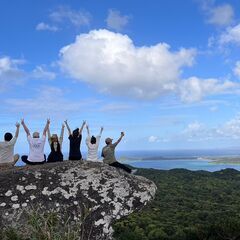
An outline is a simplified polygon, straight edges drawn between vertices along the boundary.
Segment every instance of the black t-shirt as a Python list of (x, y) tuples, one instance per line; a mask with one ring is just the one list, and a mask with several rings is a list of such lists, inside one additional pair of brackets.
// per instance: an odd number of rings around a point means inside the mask
[(74, 158), (73, 160), (82, 159), (81, 151), (80, 150), (80, 146), (82, 138), (82, 135), (79, 135), (79, 136), (75, 138), (71, 135), (69, 137), (70, 142), (70, 146), (69, 159)]

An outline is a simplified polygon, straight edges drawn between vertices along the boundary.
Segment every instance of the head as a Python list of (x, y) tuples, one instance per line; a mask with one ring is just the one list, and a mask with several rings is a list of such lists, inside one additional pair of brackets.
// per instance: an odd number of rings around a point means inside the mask
[(5, 132), (4, 139), (7, 143), (8, 142), (13, 138), (13, 135), (11, 133), (7, 132), (6, 134)]
[(51, 139), (52, 142), (58, 142), (58, 138), (57, 134), (52, 134)]
[(39, 132), (34, 132), (32, 136), (34, 137), (32, 138), (39, 138), (40, 136)]
[(114, 140), (110, 138), (106, 138), (105, 141), (105, 142), (107, 145), (112, 144), (112, 140)]
[(97, 137), (93, 136), (91, 138), (91, 144), (96, 144), (96, 138)]
[(74, 133), (72, 133), (74, 138), (78, 137), (79, 133), (79, 128), (76, 129), (72, 132)]

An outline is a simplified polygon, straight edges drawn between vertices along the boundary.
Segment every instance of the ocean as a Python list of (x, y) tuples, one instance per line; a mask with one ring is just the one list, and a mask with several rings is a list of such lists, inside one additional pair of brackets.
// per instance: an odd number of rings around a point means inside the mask
[[(217, 171), (228, 168), (233, 168), (240, 171), (240, 150), (236, 149), (232, 149), (222, 150), (217, 149), (215, 150), (182, 150), (142, 151), (120, 152), (119, 151), (117, 155), (120, 161), (138, 168), (149, 168), (167, 170), (178, 168), (183, 168), (194, 171), (200, 170), (211, 171), (209, 172)], [(218, 161), (218, 159), (224, 159), (224, 161)], [(234, 162), (230, 161), (235, 158)], [(239, 157), (239, 163), (238, 160), (238, 155)]]
[[(183, 168), (195, 171), (199, 170), (203, 170), (212, 172), (227, 168), (232, 168), (240, 170), (240, 150), (236, 149), (231, 149), (221, 150), (218, 149), (214, 150), (166, 150), (132, 151), (116, 151), (116, 156), (118, 160), (122, 163), (128, 164), (138, 168), (149, 168), (167, 170), (178, 168)], [(228, 159), (237, 159), (239, 155), (239, 160), (232, 162)], [(219, 162), (215, 160), (221, 158), (225, 158), (225, 160)], [(83, 158), (86, 159), (86, 152), (82, 152)], [(66, 152), (64, 155), (64, 159), (68, 159), (68, 155)], [(17, 164), (19, 166), (24, 165), (20, 160)]]

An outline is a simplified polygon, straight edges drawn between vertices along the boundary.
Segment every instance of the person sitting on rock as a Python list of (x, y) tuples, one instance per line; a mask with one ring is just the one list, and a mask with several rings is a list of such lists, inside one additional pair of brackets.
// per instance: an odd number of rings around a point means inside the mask
[(30, 132), (26, 125), (24, 121), (24, 119), (23, 118), (21, 122), (22, 124), (24, 129), (27, 135), (27, 139), (29, 144), (29, 156), (23, 155), (22, 158), (21, 158), (23, 162), (29, 165), (33, 165), (42, 164), (46, 162), (46, 157), (44, 154), (44, 149), (46, 138), (46, 134), (48, 130), (50, 123), (50, 119), (47, 119), (47, 122), (43, 131), (42, 137), (40, 139), (40, 135), (39, 132), (34, 132), (32, 136), (31, 137)]
[(67, 120), (66, 119), (65, 123), (68, 130), (69, 136), (68, 138), (70, 142), (69, 160), (82, 160), (82, 155), (80, 149), (81, 142), (82, 138), (82, 131), (86, 122), (87, 121), (83, 121), (82, 125), (80, 129), (78, 128), (76, 129), (72, 132), (68, 124)]
[(49, 126), (47, 133), (48, 131), (48, 140), (50, 147), (51, 151), (47, 159), (47, 162), (56, 162), (63, 161), (62, 146), (63, 139), (64, 133), (64, 129), (65, 125), (63, 123), (59, 139), (57, 134), (52, 134), (52, 136), (50, 132), (50, 128)]
[(1, 141), (0, 144), (0, 169), (2, 168), (14, 166), (18, 160), (19, 158), (19, 154), (15, 154), (14, 156), (14, 146), (17, 140), (19, 134), (20, 124), (18, 123), (16, 123), (16, 130), (14, 138), (13, 135), (10, 133), (9, 132), (5, 133), (4, 137), (4, 141)]
[(86, 144), (88, 148), (87, 159), (87, 161), (98, 161), (98, 149), (100, 141), (101, 136), (103, 131), (103, 127), (101, 127), (99, 135), (95, 137), (96, 136), (90, 136), (90, 132), (89, 127), (87, 124), (86, 127), (88, 135), (86, 139)]
[(129, 173), (136, 173), (137, 170), (132, 170), (123, 164), (120, 163), (116, 160), (115, 155), (115, 149), (116, 147), (120, 142), (124, 136), (124, 132), (121, 132), (121, 135), (119, 139), (114, 143), (112, 143), (112, 140), (114, 139), (108, 138), (105, 139), (106, 146), (104, 148), (103, 146), (102, 152), (103, 162), (109, 165), (114, 167), (123, 169), (124, 170)]

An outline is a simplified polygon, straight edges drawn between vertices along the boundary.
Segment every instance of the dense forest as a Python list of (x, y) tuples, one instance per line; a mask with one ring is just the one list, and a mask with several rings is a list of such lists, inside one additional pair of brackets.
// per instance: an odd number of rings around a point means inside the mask
[(115, 223), (114, 227), (115, 233), (115, 238), (119, 240), (202, 240), (206, 239), (213, 240), (235, 240), (240, 239), (240, 172), (233, 169), (228, 169), (212, 173), (204, 171), (199, 171), (195, 172), (184, 169), (176, 169), (167, 171), (148, 169), (142, 169), (137, 173), (152, 180), (156, 183), (158, 189), (154, 200), (140, 212), (132, 214), (125, 218)]
[[(148, 169), (139, 169), (138, 174), (153, 180), (157, 184), (158, 188), (155, 199), (142, 210), (116, 222), (114, 226), (116, 240), (236, 240), (240, 239), (240, 172), (232, 169), (228, 169), (212, 173), (204, 171), (199, 171), (195, 172), (184, 169), (176, 169), (167, 171)], [(31, 214), (29, 220), (29, 224), (26, 228), (30, 237), (26, 237), (15, 229), (0, 229), (0, 240), (7, 240), (78, 240), (81, 233), (79, 226), (75, 226), (75, 229), (64, 228), (59, 232), (60, 225), (56, 215), (52, 214), (46, 216), (39, 214)]]

